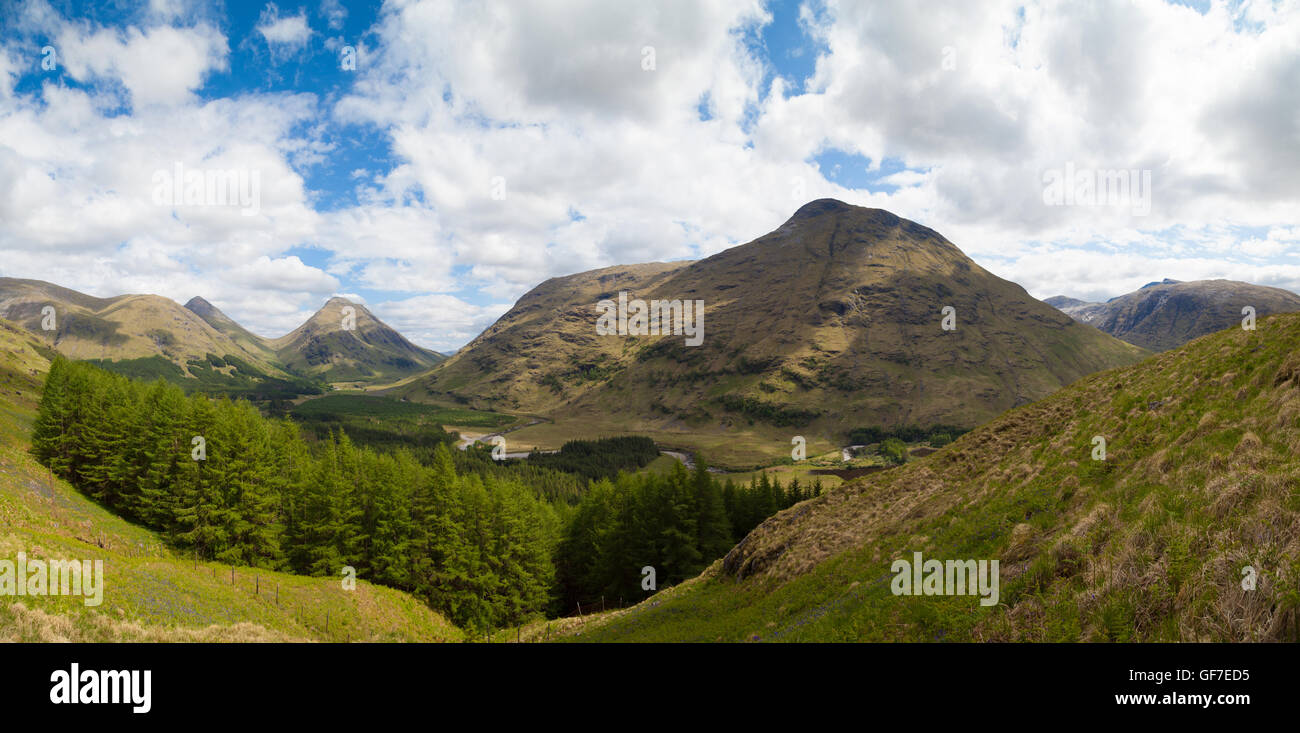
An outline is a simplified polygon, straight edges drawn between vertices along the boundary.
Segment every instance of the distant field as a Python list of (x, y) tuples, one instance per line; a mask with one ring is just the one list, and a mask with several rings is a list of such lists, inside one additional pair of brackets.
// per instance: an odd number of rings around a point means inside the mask
[(515, 417), (503, 414), (469, 409), (437, 406), (427, 404), (401, 401), (386, 397), (355, 394), (332, 394), (302, 402), (293, 408), (292, 413), (301, 418), (320, 420), (332, 417), (346, 418), (350, 417), (422, 420), (440, 424), (494, 429), (505, 427), (516, 421)]
[[(585, 415), (557, 417), (554, 422), (545, 422), (519, 429), (507, 436), (512, 444), (547, 450), (558, 449), (565, 441), (573, 439), (607, 437), (617, 435), (642, 435), (650, 437), (661, 446), (701, 453), (710, 465), (739, 470), (750, 470), (790, 457), (791, 440), (797, 433), (788, 429), (775, 429), (758, 426), (746, 431), (738, 430), (729, 434), (674, 432), (632, 425), (616, 416)], [(820, 436), (806, 435), (808, 456), (839, 449), (837, 444)]]
[(761, 473), (765, 473), (772, 479), (779, 480), (783, 486), (788, 485), (791, 479), (797, 478), (802, 486), (810, 486), (815, 480), (820, 479), (824, 488), (828, 489), (838, 486), (843, 483), (842, 479), (833, 475), (814, 475), (813, 471), (826, 469), (804, 462), (796, 464), (775, 466), (751, 472), (726, 474), (725, 478), (730, 479), (737, 484), (747, 484), (753, 479), (757, 479)]

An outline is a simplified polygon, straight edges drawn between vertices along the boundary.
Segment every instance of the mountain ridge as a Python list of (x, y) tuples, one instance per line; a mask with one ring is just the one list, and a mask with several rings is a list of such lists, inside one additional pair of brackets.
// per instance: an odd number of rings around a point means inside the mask
[[(336, 296), (330, 299), (301, 326), (278, 339), (266, 339), (248, 330), (200, 295), (182, 305), (166, 297), (149, 294), (126, 294), (105, 298), (91, 296), (56, 284), (38, 280), (0, 277), (0, 317), (14, 322), (70, 358), (128, 365), (159, 358), (175, 366), (167, 367), (180, 377), (198, 377), (197, 369), (217, 381), (243, 371), (234, 364), (246, 363), (249, 373), (239, 379), (286, 379), (295, 374), (325, 379), (384, 381), (424, 372), (443, 358), (441, 354), (419, 347), (372, 315), (365, 307)], [(355, 307), (361, 334), (338, 350), (325, 325), (346, 306)], [(143, 375), (170, 373), (156, 365), (129, 367), (130, 373)], [(229, 372), (211, 373), (210, 359), (216, 356), (218, 367), (228, 357), (235, 357)], [(53, 307), (53, 329), (46, 330), (48, 307)], [(302, 348), (312, 348), (316, 364), (300, 352)]]
[(1240, 324), (1245, 315), (1241, 310), (1247, 306), (1254, 307), (1257, 319), (1277, 313), (1300, 311), (1300, 295), (1278, 288), (1222, 279), (1191, 281), (1166, 280), (1149, 283), (1136, 291), (1112, 298), (1102, 303), (1085, 302), (1063, 296), (1056, 296), (1045, 301), (1079, 321), (1136, 345), (1155, 351), (1162, 351), (1177, 347), (1197, 337)]
[[(714, 433), (759, 422), (775, 428), (813, 426), (828, 433), (865, 425), (938, 422), (977, 424), (1010, 407), (1041, 396), (1087, 373), (1139, 360), (1145, 352), (1081, 325), (1029, 296), (1022, 287), (986, 272), (936, 231), (888, 212), (824, 199), (803, 205), (775, 231), (698, 261), (614, 266), (549, 280), (529, 291), (504, 316), (436, 369), (399, 390), (409, 399), (467, 398), (495, 408), (584, 420), (616, 414), (627, 429)], [(596, 304), (623, 291), (629, 299), (706, 300), (706, 343), (694, 349), (683, 345), (679, 336), (622, 339), (598, 336), (594, 329)], [(956, 332), (940, 329), (944, 305), (957, 308)]]

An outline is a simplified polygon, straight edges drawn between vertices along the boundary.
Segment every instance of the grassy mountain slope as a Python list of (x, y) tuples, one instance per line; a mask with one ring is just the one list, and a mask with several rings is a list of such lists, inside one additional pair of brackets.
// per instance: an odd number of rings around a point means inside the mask
[(1158, 351), (1174, 348), (1198, 337), (1240, 324), (1243, 318), (1242, 309), (1246, 306), (1255, 307), (1258, 319), (1272, 314), (1300, 311), (1300, 296), (1282, 289), (1226, 280), (1212, 280), (1185, 282), (1165, 280), (1102, 303), (1088, 303), (1058, 296), (1047, 301), (1075, 319), (1143, 348)]
[[(428, 370), (444, 358), (441, 354), (414, 345), (395, 330), (373, 316), (364, 306), (337, 297), (331, 299), (303, 325), (289, 334), (270, 343), (283, 364), (296, 372), (324, 378), (329, 381), (367, 380), (391, 380)], [(355, 329), (344, 329), (346, 307), (354, 308)]]
[[(454, 394), (491, 408), (522, 411), (607, 430), (612, 417), (623, 430), (654, 435), (678, 433), (685, 440), (766, 425), (788, 453), (792, 428), (828, 436), (860, 426), (937, 423), (977, 424), (1013, 406), (1036, 399), (1090, 372), (1137, 361), (1142, 351), (1074, 321), (978, 266), (938, 233), (885, 212), (823, 199), (806, 205), (774, 233), (700, 261), (612, 267), (545, 282), (526, 295), (494, 325), (426, 377), (411, 382), (399, 391), (411, 399), (439, 399)], [(704, 300), (706, 309), (704, 345), (685, 347), (682, 336), (621, 337), (596, 335), (597, 302), (625, 290), (634, 298)], [(957, 330), (941, 330), (942, 307), (956, 308)]]
[[(1132, 366), (1092, 375), (1036, 403), (1012, 410), (928, 457), (852, 482), (770, 518), (703, 575), (624, 611), (571, 624), (566, 634), (585, 640), (1037, 640), (1300, 640), (1300, 411), (1300, 313), (1260, 320), (1256, 332), (1230, 328)], [(918, 551), (938, 560), (1000, 559), (1000, 605), (986, 609), (976, 596), (894, 596), (890, 563)], [(1107, 460), (1092, 460), (1094, 435), (1107, 439)], [(1257, 574), (1253, 591), (1241, 586), (1247, 565)]]
[[(159, 355), (184, 370), (189, 360), (203, 360), (208, 353), (222, 356), (234, 355), (269, 375), (283, 376), (283, 371), (265, 350), (248, 348), (210, 325), (197, 314), (164, 297), (152, 295), (126, 295), (102, 299), (89, 296), (42, 281), (0, 278), (0, 316), (25, 328), (71, 359), (141, 360)], [(55, 331), (42, 330), (43, 308), (48, 305), (55, 308)]]
[(0, 641), (451, 641), (464, 636), (446, 620), (409, 595), (358, 580), (356, 591), (344, 591), (338, 579), (304, 577), (247, 568), (234, 568), (216, 563), (197, 563), (174, 554), (150, 532), (121, 519), (48, 474), (28, 453), (28, 437), (43, 376), (53, 354), (38, 340), (12, 324), (0, 320), (0, 557), (13, 561), (20, 550), (32, 558), (104, 560), (105, 587), (102, 606), (86, 607), (80, 598), (0, 596)]
[(186, 303), (184, 307), (197, 315), (215, 329), (249, 352), (260, 355), (269, 362), (276, 362), (278, 358), (268, 341), (250, 332), (202, 297), (196, 296)]

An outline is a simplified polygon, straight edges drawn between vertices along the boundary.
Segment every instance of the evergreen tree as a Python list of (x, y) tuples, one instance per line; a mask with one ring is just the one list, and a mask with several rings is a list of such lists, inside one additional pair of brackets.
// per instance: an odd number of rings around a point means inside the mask
[(703, 562), (707, 563), (725, 554), (733, 544), (730, 522), (728, 518), (722, 492), (717, 483), (708, 473), (706, 464), (702, 457), (697, 457), (697, 462), (692, 477), (694, 500), (696, 507), (696, 545)]

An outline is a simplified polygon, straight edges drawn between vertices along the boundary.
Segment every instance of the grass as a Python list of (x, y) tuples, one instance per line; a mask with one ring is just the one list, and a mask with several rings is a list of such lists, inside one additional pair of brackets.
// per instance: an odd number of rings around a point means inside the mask
[[(1300, 641), (1300, 463), (1300, 351), (1300, 314), (1261, 320), (1255, 333), (1231, 328), (1139, 364), (1090, 376), (1043, 400), (1010, 411), (930, 456), (852, 482), (770, 518), (702, 576), (626, 610), (588, 617), (552, 630), (560, 638), (590, 641)], [(918, 551), (933, 559), (998, 559), (1002, 567), (998, 606), (981, 607), (976, 596), (895, 596), (890, 589), (892, 561)], [(1107, 460), (1092, 461), (1092, 438), (1106, 437)], [(1259, 576), (1254, 590), (1242, 588), (1242, 569), (1249, 565)]]
[(409, 420), (426, 423), (495, 429), (507, 426), (518, 420), (513, 416), (499, 413), (402, 401), (388, 397), (352, 394), (332, 394), (302, 402), (293, 408), (292, 412), (295, 417), (310, 420), (356, 417), (383, 420)]
[(199, 392), (257, 399), (291, 399), (301, 395), (320, 394), (324, 390), (319, 383), (298, 377), (286, 379), (271, 376), (233, 355), (222, 358), (210, 353), (203, 359), (189, 359), (184, 368), (161, 355), (120, 360), (90, 359), (86, 361), (102, 369), (142, 381), (161, 379), (181, 387), (188, 392)]
[(805, 461), (786, 465), (778, 465), (750, 472), (728, 473), (724, 477), (733, 481), (738, 485), (747, 484), (753, 479), (759, 478), (761, 474), (766, 473), (770, 479), (779, 479), (783, 487), (787, 486), (791, 480), (797, 478), (802, 486), (809, 487), (817, 480), (821, 480), (823, 488), (827, 489), (838, 486), (843, 483), (842, 479), (834, 475), (815, 475), (813, 471), (826, 469)]
[[(677, 430), (666, 430), (653, 425), (637, 423), (615, 413), (585, 413), (558, 417), (552, 422), (542, 422), (512, 432), (509, 437), (512, 444), (547, 450), (556, 450), (565, 442), (572, 439), (591, 439), (620, 435), (645, 435), (661, 446), (702, 454), (710, 465), (733, 471), (751, 471), (769, 465), (782, 458), (789, 458), (792, 448), (791, 439), (798, 433), (790, 429), (780, 429), (762, 425), (748, 426), (727, 434), (691, 431), (687, 426)], [(827, 452), (839, 448), (833, 440), (810, 434), (806, 435), (808, 455)]]
[(149, 531), (122, 520), (56, 479), (52, 484), (43, 469), (14, 445), (5, 445), (0, 454), (0, 557), (14, 559), (20, 550), (30, 558), (103, 560), (105, 588), (102, 605), (88, 608), (79, 597), (4, 597), (0, 602), (0, 641), (450, 641), (462, 638), (460, 630), (408, 594), (358, 581), (354, 591), (346, 591), (338, 579), (306, 577), (258, 569), (197, 562), (175, 555)]
[(463, 632), (408, 594), (357, 580), (355, 590), (343, 590), (341, 579), (304, 577), (258, 569), (199, 562), (175, 554), (150, 531), (123, 520), (51, 475), (26, 452), (40, 378), (30, 371), (45, 371), (49, 364), (24, 335), (0, 328), (0, 461), (0, 558), (14, 560), (19, 551), (31, 558), (101, 560), (104, 568), (103, 604), (87, 607), (79, 596), (0, 596), (0, 641), (399, 641), (422, 642), (463, 640)]

